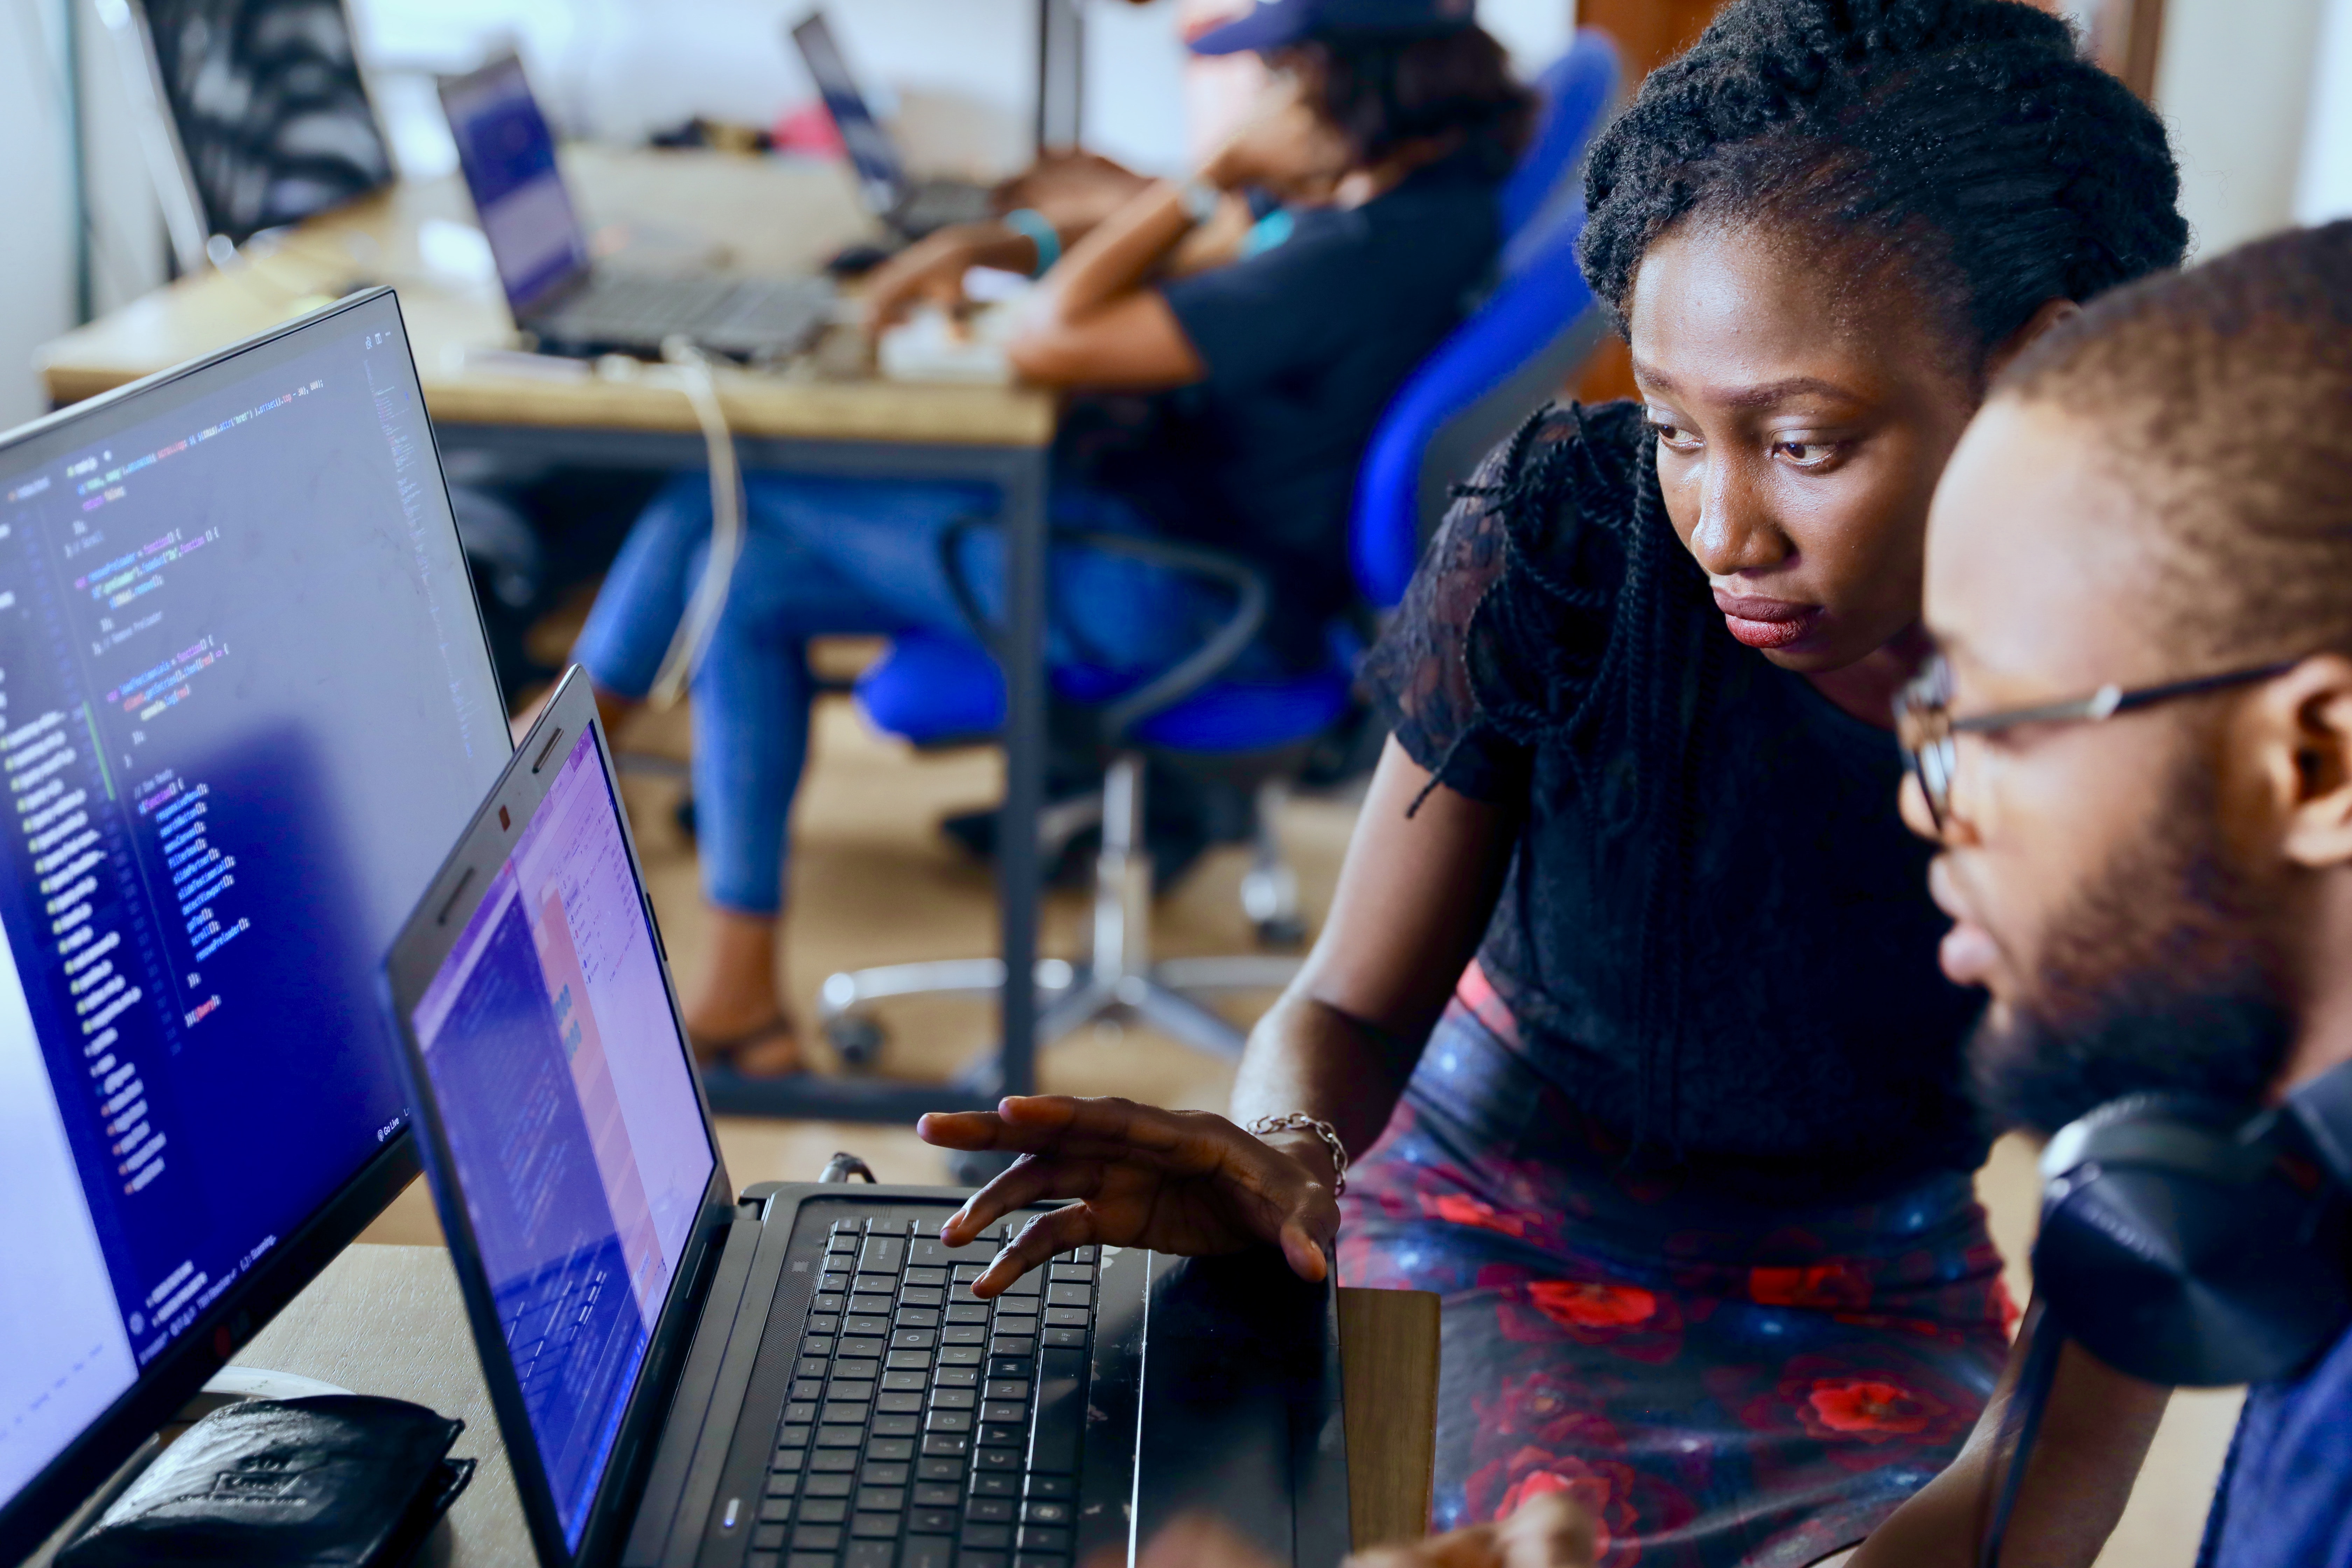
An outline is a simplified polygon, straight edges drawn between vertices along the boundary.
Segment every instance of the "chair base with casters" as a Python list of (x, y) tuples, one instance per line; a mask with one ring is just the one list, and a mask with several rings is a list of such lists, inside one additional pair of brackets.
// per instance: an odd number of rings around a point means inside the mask
[[(1041, 1047), (1102, 1018), (1137, 1021), (1194, 1048), (1229, 1058), (1239, 1056), (1245, 1034), (1200, 1000), (1226, 992), (1281, 988), (1297, 973), (1297, 959), (1265, 954), (1152, 961), (1150, 916), (1155, 880), (1145, 835), (1147, 763), (1156, 762), (1247, 795), (1255, 806), (1253, 863), (1243, 882), (1243, 903), (1262, 940), (1291, 946), (1303, 937), (1295, 876), (1282, 858), (1276, 826), (1286, 783), (1317, 737), (1349, 710), (1349, 652), (1335, 647), (1331, 665), (1302, 675), (1250, 680), (1216, 679), (1252, 642), (1264, 619), (1266, 590), (1255, 570), (1204, 550), (1157, 540), (1094, 536), (1087, 542), (1230, 583), (1237, 592), (1234, 616), (1194, 657), (1141, 684), (1087, 669), (1054, 672), (1061, 735), (1101, 759), (1104, 773), (1089, 950), (1079, 963), (1049, 960), (1037, 965)], [(921, 632), (903, 636), (859, 683), (856, 697), (869, 723), (920, 745), (952, 743), (991, 731), (1003, 711), (1003, 682), (982, 645), (971, 638)], [(867, 1009), (884, 999), (918, 995), (988, 995), (1007, 979), (998, 960), (971, 959), (895, 965), (830, 975), (820, 991), (818, 1024), (849, 1066), (871, 1065), (885, 1041)]]
[[(1142, 840), (1145, 756), (1132, 750), (1116, 755), (1107, 771), (1102, 803), (1103, 844), (1097, 858), (1089, 956), (1081, 964), (1053, 958), (1039, 963), (1034, 975), (1040, 1000), (1038, 1045), (1046, 1047), (1100, 1019), (1132, 1020), (1208, 1053), (1237, 1058), (1245, 1041), (1244, 1032), (1197, 999), (1228, 992), (1282, 988), (1296, 975), (1299, 960), (1279, 954), (1151, 960), (1149, 918), (1153, 892), (1151, 858)], [(1005, 981), (1001, 960), (977, 958), (907, 963), (834, 973), (823, 984), (818, 1021), (830, 1045), (852, 1066), (867, 1066), (879, 1055), (883, 1033), (863, 1009), (878, 1001), (916, 995), (990, 997)], [(1281, 784), (1272, 779), (1261, 785), (1258, 844), (1243, 888), (1244, 905), (1262, 927), (1286, 935), (1301, 931), (1295, 876), (1282, 860), (1271, 815), (1280, 805)]]

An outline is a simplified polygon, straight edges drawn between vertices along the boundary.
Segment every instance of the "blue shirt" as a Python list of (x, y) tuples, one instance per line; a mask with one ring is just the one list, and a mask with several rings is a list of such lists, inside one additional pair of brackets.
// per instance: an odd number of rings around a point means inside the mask
[(2306, 1373), (2297, 1379), (2251, 1387), (2207, 1526), (2199, 1568), (2352, 1568), (2352, 1333), (2346, 1334)]

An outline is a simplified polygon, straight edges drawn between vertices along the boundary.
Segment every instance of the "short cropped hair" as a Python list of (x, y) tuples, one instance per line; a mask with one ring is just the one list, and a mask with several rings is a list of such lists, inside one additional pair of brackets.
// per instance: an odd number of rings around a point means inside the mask
[(1622, 327), (1634, 280), (1650, 245), (1685, 218), (1781, 226), (1852, 260), (1857, 247), (1895, 263), (1941, 319), (1935, 323), (1975, 367), (2052, 299), (2079, 300), (2181, 260), (2187, 239), (2176, 164), (2162, 122), (2116, 79), (2083, 58), (2067, 22), (2016, 0), (1733, 0), (1688, 52), (1650, 75), (1633, 103), (1594, 142), (1586, 174), (1587, 225), (1579, 247), (1584, 275)]
[(2158, 565), (2179, 591), (2166, 595), (2164, 636), (2183, 645), (2185, 658), (2250, 662), (2325, 650), (2352, 653), (2352, 220), (2257, 241), (2185, 271), (2152, 278), (2106, 296), (2027, 348), (1995, 384), (1992, 395), (2050, 407), (2097, 432), (2104, 460), (2158, 526)]

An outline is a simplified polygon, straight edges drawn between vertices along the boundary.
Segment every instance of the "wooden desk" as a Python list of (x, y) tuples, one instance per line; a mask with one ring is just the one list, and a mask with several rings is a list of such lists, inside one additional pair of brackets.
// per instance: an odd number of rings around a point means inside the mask
[[(456, 1452), (481, 1461), (474, 1479), (449, 1516), (444, 1560), (457, 1568), (529, 1568), (535, 1561), (446, 1253), (438, 1247), (353, 1245), (236, 1357), (240, 1365), (312, 1376), (359, 1392), (406, 1398), (467, 1423)], [(1358, 1547), (1420, 1537), (1428, 1514), (1436, 1413), (1438, 1304), (1435, 1296), (1414, 1292), (1342, 1290), (1340, 1309), (1353, 1530)]]
[[(468, 366), (466, 351), (513, 347), (514, 327), (495, 279), (430, 269), (422, 237), (434, 219), (471, 226), (472, 207), (455, 176), (394, 188), (304, 225), (280, 247), (234, 270), (186, 277), (43, 347), (36, 360), (52, 403), (67, 405), (268, 329), (362, 283), (389, 283), (399, 292), (428, 408), (436, 426), (696, 435), (697, 426), (680, 394), (646, 384), (593, 380), (565, 384)], [(623, 264), (652, 270), (710, 264), (748, 275), (803, 276), (845, 244), (875, 236), (845, 175), (833, 166), (704, 152), (621, 152), (584, 147), (566, 149), (563, 166), (592, 233), (627, 245)], [(1055, 399), (1037, 389), (893, 384), (865, 374), (863, 362), (839, 342), (783, 374), (723, 374), (729, 422), (743, 437), (1042, 447), (1053, 439)]]
[[(234, 268), (184, 279), (44, 347), (37, 360), (53, 402), (68, 404), (216, 349), (307, 311), (361, 284), (389, 283), (397, 291), (441, 452), (587, 466), (696, 469), (707, 463), (703, 439), (684, 394), (652, 378), (553, 380), (488, 367), (475, 351), (511, 348), (515, 333), (496, 279), (428, 265), (464, 236), (432, 226), (473, 222), (467, 197), (455, 177), (394, 189), (303, 225), (278, 248)], [(782, 372), (719, 371), (719, 392), (744, 468), (831, 475), (978, 480), (997, 489), (1006, 542), (1006, 609), (999, 652), (1007, 674), (1005, 817), (1034, 824), (1043, 803), (1046, 700), (1044, 669), (1046, 455), (1057, 423), (1057, 399), (1040, 389), (890, 383), (872, 376), (855, 332), (837, 331)], [(704, 152), (625, 152), (574, 147), (562, 154), (567, 179), (591, 234), (624, 246), (624, 263), (638, 269), (718, 265), (752, 274), (804, 275), (845, 243), (875, 234), (845, 174), (829, 165)], [(722, 1112), (906, 1124), (928, 1110), (992, 1108), (998, 1094), (1033, 1092), (1036, 993), (1026, 984), (1003, 988), (1001, 1070), (986, 1082), (931, 1086), (813, 1076), (780, 1080), (707, 1074), (712, 1105)], [(1003, 833), (997, 854), (1004, 973), (1027, 976), (1034, 965), (1042, 875), (1034, 832)]]

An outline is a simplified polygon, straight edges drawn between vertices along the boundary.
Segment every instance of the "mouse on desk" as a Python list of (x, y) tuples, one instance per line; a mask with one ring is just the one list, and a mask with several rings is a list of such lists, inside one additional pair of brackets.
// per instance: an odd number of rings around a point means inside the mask
[(896, 253), (896, 247), (859, 241), (845, 247), (824, 263), (824, 273), (837, 279), (861, 277), (876, 268)]

